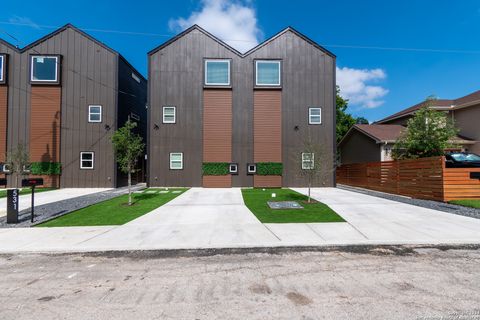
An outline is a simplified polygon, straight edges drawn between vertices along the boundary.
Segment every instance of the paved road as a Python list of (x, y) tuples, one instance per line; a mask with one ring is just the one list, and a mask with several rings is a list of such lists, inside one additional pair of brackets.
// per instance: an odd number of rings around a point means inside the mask
[(213, 319), (441, 319), (480, 319), (480, 249), (442, 251), (437, 249), (393, 250), (383, 248), (360, 253), (346, 251), (289, 253), (274, 255), (263, 254), (221, 255), (206, 257), (162, 258), (140, 253), (131, 256), (37, 255), (0, 255), (0, 283), (1, 319)]

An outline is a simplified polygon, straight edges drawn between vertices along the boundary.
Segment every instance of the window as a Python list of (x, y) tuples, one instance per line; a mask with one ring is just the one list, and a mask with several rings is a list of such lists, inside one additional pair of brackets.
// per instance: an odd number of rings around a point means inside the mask
[(6, 67), (5, 66), (6, 56), (4, 55), (0, 55), (0, 83), (4, 83), (5, 81), (5, 76), (6, 72), (5, 71)]
[(94, 152), (81, 152), (80, 155), (80, 169), (94, 169)]
[(256, 173), (256, 164), (247, 164), (247, 174), (252, 175)]
[(309, 124), (321, 124), (321, 108), (309, 108)]
[(205, 60), (205, 85), (222, 86), (230, 86), (230, 60)]
[(167, 107), (163, 107), (163, 123), (176, 123), (176, 107), (172, 106), (165, 106)]
[(280, 65), (281, 65), (280, 61), (269, 61), (261, 60), (259, 61), (255, 61), (256, 69), (255, 67), (256, 79), (256, 86), (280, 86), (281, 82), (280, 69)]
[(100, 105), (89, 105), (88, 121), (91, 123), (98, 123), (102, 122), (102, 106)]
[(230, 174), (238, 174), (238, 164), (235, 163), (231, 163), (229, 166), (229, 170)]
[(183, 168), (183, 153), (170, 153), (170, 169), (173, 170), (182, 170)]
[(310, 170), (314, 169), (314, 153), (303, 153), (301, 154), (302, 158), (302, 170)]
[(132, 71), (131, 75), (134, 80), (138, 83), (142, 82), (141, 81), (140, 77), (134, 73)]
[(52, 83), (58, 83), (59, 57), (57, 56), (31, 56), (31, 82)]
[(138, 114), (131, 112), (130, 117), (132, 119), (135, 121), (140, 121), (140, 116)]

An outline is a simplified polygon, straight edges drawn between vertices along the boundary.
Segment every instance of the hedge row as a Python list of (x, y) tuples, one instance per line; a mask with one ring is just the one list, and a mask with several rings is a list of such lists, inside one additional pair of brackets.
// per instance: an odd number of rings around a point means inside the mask
[(229, 163), (220, 162), (218, 163), (203, 163), (202, 170), (202, 172), (204, 176), (227, 175), (229, 174)]
[(57, 162), (32, 162), (30, 166), (30, 173), (36, 175), (60, 175), (61, 173), (61, 163)]
[(283, 165), (282, 163), (270, 162), (262, 162), (256, 164), (257, 166), (257, 175), (274, 175), (281, 176), (283, 172)]

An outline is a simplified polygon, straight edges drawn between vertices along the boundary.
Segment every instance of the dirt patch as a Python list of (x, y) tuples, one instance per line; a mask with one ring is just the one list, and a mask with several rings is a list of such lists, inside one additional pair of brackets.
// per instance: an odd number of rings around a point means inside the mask
[(299, 293), (295, 292), (288, 292), (286, 296), (288, 299), (296, 305), (303, 306), (309, 305), (310, 304), (314, 302), (308, 297)]
[(264, 295), (273, 293), (272, 292), (271, 289), (268, 285), (264, 284), (254, 284), (250, 286), (249, 289), (252, 293), (259, 294), (264, 294)]
[(36, 300), (40, 301), (45, 302), (46, 302), (56, 299), (56, 297), (52, 296), (45, 296), (43, 297), (42, 297)]

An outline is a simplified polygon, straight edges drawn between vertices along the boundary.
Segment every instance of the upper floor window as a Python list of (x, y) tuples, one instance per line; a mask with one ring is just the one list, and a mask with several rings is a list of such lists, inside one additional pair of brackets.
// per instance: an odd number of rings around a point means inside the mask
[(88, 120), (89, 122), (94, 123), (98, 123), (102, 122), (102, 106), (100, 105), (90, 105), (89, 107)]
[(141, 81), (140, 77), (136, 74), (132, 72), (131, 75), (134, 80), (139, 83), (141, 82)]
[(281, 62), (272, 60), (257, 60), (255, 62), (256, 86), (281, 86)]
[(45, 56), (35, 55), (31, 57), (31, 76), (30, 81), (36, 83), (59, 83), (59, 56)]
[(163, 123), (176, 123), (176, 107), (172, 106), (167, 106), (163, 107)]
[(309, 108), (309, 124), (321, 124), (321, 108)]
[(0, 83), (4, 83), (5, 82), (6, 72), (6, 68), (5, 64), (6, 59), (6, 55), (2, 54), (0, 54)]
[(230, 86), (230, 60), (205, 60), (205, 85), (218, 86)]

